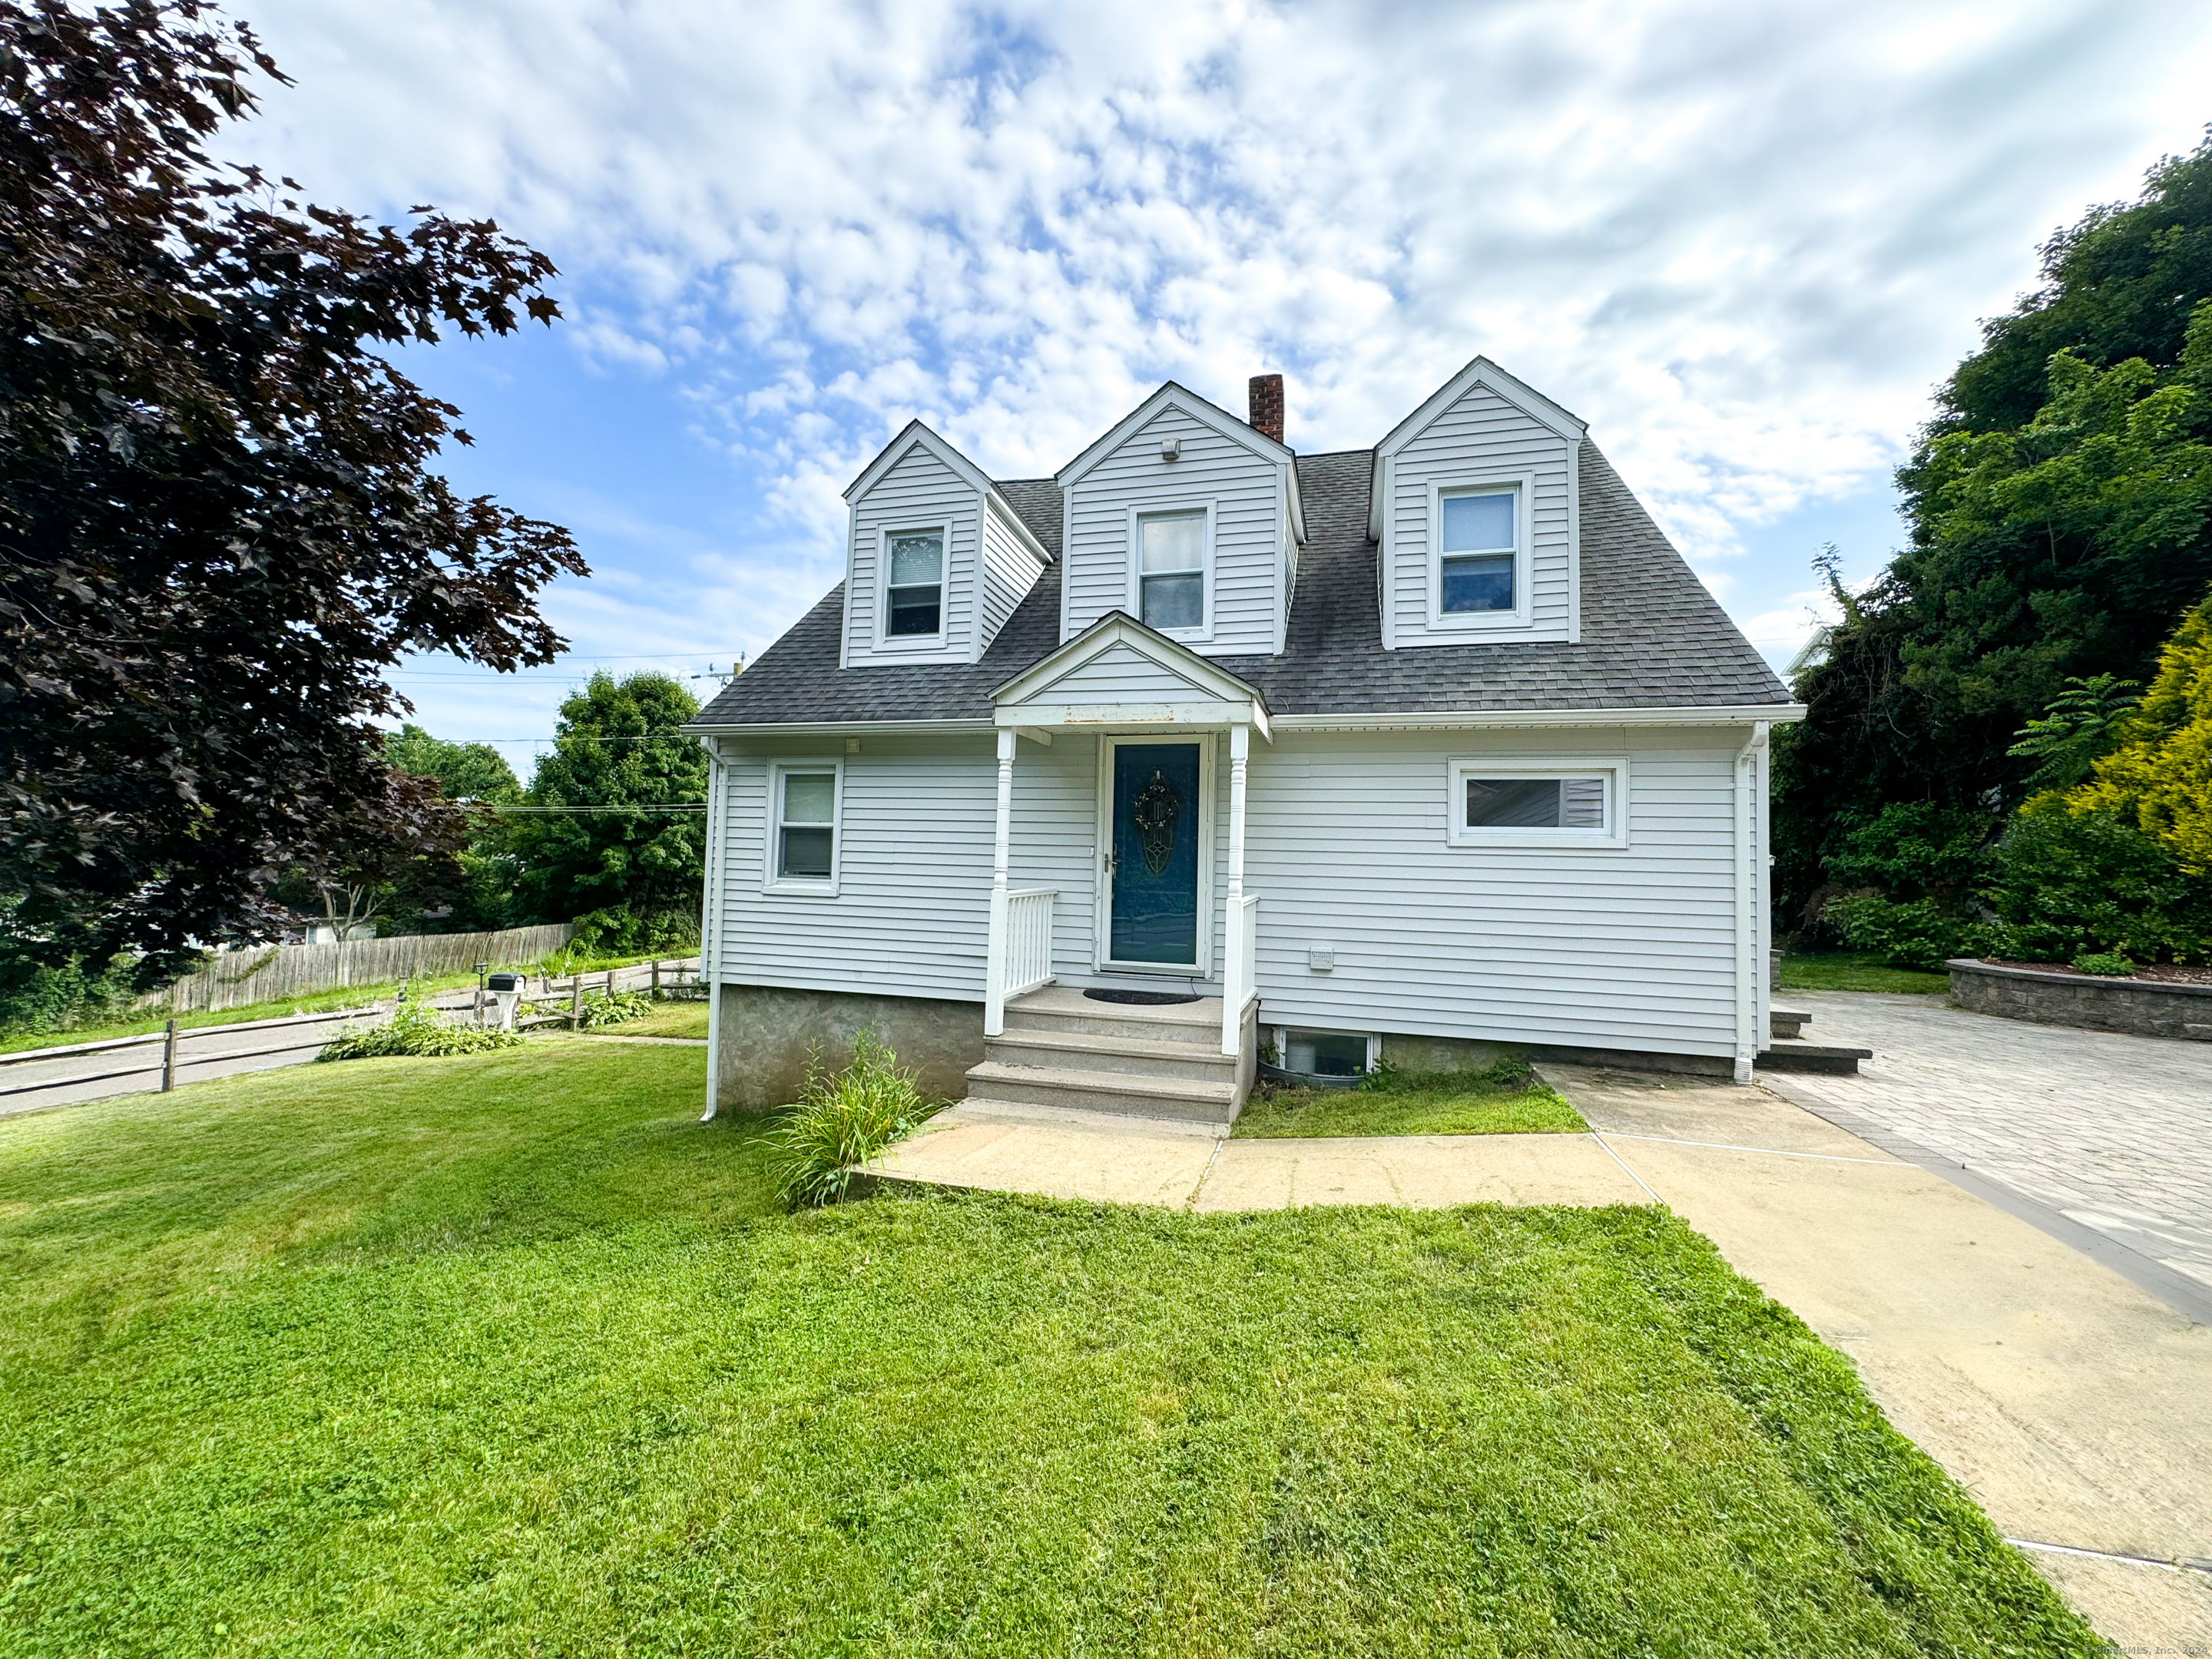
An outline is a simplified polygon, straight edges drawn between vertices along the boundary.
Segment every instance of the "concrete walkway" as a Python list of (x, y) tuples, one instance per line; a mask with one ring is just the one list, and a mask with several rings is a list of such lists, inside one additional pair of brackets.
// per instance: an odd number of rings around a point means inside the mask
[(1545, 1075), (1584, 1113), (1594, 1134), (1240, 1141), (1125, 1118), (951, 1111), (880, 1164), (890, 1180), (1215, 1211), (1340, 1203), (1664, 1203), (1715, 1243), (1729, 1261), (1851, 1358), (1892, 1422), (1946, 1468), (2110, 1640), (2144, 1651), (2212, 1644), (2212, 1332), (2064, 1243), (1765, 1088), (1547, 1065)]

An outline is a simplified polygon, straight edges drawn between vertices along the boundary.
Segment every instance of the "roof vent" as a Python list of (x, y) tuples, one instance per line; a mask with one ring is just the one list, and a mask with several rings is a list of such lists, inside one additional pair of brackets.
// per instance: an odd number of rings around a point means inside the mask
[(1160, 453), (1163, 461), (1171, 463), (1179, 459), (1181, 453), (1181, 441), (1179, 437), (1172, 437), (1161, 441)]
[(1252, 376), (1249, 384), (1249, 425), (1278, 443), (1285, 442), (1285, 390), (1283, 376), (1278, 373)]

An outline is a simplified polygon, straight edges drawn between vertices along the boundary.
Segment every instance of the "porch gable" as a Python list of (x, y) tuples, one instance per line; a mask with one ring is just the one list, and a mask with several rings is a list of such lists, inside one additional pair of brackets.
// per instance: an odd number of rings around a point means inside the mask
[(1249, 725), (1268, 736), (1268, 715), (1264, 696), (1255, 687), (1121, 612), (1113, 612), (997, 689), (993, 695), (994, 724), (1005, 727), (1196, 726), (1213, 729)]

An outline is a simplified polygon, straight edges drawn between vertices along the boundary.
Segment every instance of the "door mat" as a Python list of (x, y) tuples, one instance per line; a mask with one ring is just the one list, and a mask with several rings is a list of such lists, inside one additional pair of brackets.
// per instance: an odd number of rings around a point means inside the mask
[(1110, 1003), (1131, 1006), (1171, 1006), (1194, 1003), (1202, 1000), (1196, 994), (1178, 994), (1104, 988), (1085, 990), (1084, 995), (1088, 999)]

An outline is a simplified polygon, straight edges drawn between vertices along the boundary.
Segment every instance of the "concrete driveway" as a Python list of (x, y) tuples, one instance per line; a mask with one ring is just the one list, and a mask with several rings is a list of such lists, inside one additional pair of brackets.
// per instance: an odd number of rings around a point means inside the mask
[(2126, 1252), (2168, 1269), (2181, 1283), (2136, 1271), (2114, 1250), (2100, 1257), (2201, 1321), (2212, 1324), (2212, 1043), (2124, 1036), (2031, 1024), (1965, 1012), (1936, 996), (1784, 992), (1784, 1003), (1812, 1012), (1808, 1038), (1872, 1048), (1875, 1055), (1855, 1078), (1791, 1074), (1766, 1079), (1788, 1097), (1834, 1115), (1883, 1144), (1908, 1143), (2020, 1194)]

